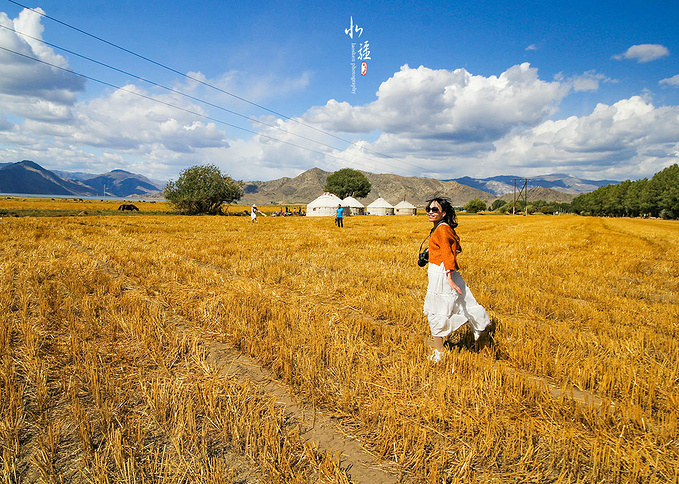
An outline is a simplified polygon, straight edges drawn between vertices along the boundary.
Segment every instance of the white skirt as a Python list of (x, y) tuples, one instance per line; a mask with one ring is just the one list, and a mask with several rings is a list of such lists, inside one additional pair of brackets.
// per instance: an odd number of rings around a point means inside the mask
[(466, 323), (474, 333), (475, 339), (490, 325), (490, 320), (484, 308), (477, 303), (471, 291), (462, 278), (458, 271), (453, 272), (452, 277), (454, 282), (462, 291), (462, 295), (452, 290), (447, 281), (444, 264), (437, 266), (430, 263), (428, 269), (428, 288), (424, 303), (424, 313), (428, 319), (432, 336), (445, 338)]

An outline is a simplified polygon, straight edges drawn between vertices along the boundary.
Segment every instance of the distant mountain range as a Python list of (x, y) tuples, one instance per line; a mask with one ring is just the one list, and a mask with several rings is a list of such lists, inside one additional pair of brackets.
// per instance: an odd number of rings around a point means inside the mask
[[(437, 195), (448, 196), (456, 206), (464, 205), (470, 200), (478, 197), (489, 203), (503, 195), (514, 193), (514, 176), (495, 177), (484, 179), (475, 179), (467, 177), (450, 180), (440, 180), (425, 178), (363, 172), (371, 182), (372, 190), (364, 199), (358, 199), (364, 204), (372, 202), (379, 196), (394, 204), (404, 199), (416, 205), (423, 205), (427, 199)], [(245, 194), (240, 203), (273, 203), (306, 204), (322, 193), (326, 178), (332, 173), (316, 168), (306, 171), (294, 178), (282, 178), (270, 181), (254, 181), (245, 184)], [(569, 202), (579, 194), (592, 191), (601, 186), (618, 182), (583, 180), (567, 175), (549, 175), (530, 179), (528, 183), (528, 198), (535, 200), (539, 199), (551, 202)]]
[[(105, 190), (107, 196), (128, 197), (161, 198), (165, 183), (151, 180), (143, 176), (122, 170), (114, 170), (106, 174), (96, 175), (80, 172), (50, 171), (31, 161), (25, 160), (20, 162), (0, 164), (0, 193), (10, 193), (79, 196), (103, 196)], [(427, 199), (437, 195), (449, 196), (455, 206), (460, 206), (477, 197), (490, 203), (497, 198), (511, 199), (514, 191), (514, 179), (524, 180), (515, 176), (498, 176), (484, 179), (467, 177), (445, 180), (363, 172), (369, 179), (373, 187), (368, 196), (359, 200), (366, 205), (381, 196), (394, 205), (403, 199), (420, 206)], [(293, 178), (286, 177), (269, 181), (255, 181), (244, 183), (244, 196), (239, 203), (280, 204), (307, 204), (321, 194), (327, 178), (331, 173), (314, 167)], [(562, 202), (569, 202), (576, 196), (616, 182), (605, 180), (587, 180), (561, 174), (532, 177), (528, 182), (528, 199)]]
[[(380, 197), (394, 204), (405, 199), (417, 205), (422, 204), (429, 197), (439, 194), (444, 194), (452, 199), (454, 204), (463, 204), (476, 197), (496, 199), (493, 195), (474, 188), (462, 185), (455, 181), (444, 182), (439, 180), (415, 177), (405, 177), (389, 174), (377, 174), (362, 172), (366, 175), (372, 185), (372, 189), (366, 197), (357, 199), (365, 204), (369, 203)], [(308, 203), (321, 195), (327, 178), (333, 172), (327, 172), (318, 168), (314, 168), (306, 171), (294, 178), (284, 178), (268, 181), (257, 181), (245, 183), (245, 193), (240, 203), (257, 203), (262, 204), (271, 203), (304, 204)]]
[(10, 193), (79, 196), (112, 196), (124, 198), (131, 197), (160, 198), (163, 187), (141, 175), (130, 173), (123, 170), (114, 170), (108, 173), (99, 175), (92, 175), (81, 173), (55, 172), (47, 170), (36, 163), (28, 160), (19, 162), (0, 165), (0, 193)]
[[(590, 180), (577, 178), (566, 174), (553, 174), (533, 177), (528, 179), (528, 187), (533, 188), (537, 187), (548, 188), (560, 192), (575, 195), (593, 191), (605, 185), (616, 184), (620, 182), (609, 180)], [(522, 186), (525, 179), (515, 176), (497, 176), (483, 179), (479, 178), (464, 177), (453, 180), (468, 186), (500, 196), (509, 193), (513, 193), (515, 185), (514, 179), (519, 189)]]

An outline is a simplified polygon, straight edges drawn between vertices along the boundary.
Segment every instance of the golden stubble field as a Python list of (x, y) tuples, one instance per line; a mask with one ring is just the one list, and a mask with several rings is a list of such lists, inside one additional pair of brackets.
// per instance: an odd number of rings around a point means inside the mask
[(350, 217), (341, 230), (329, 218), (263, 217), (254, 225), (246, 217), (192, 217), (139, 214), (133, 216), (25, 217), (0, 219), (0, 413), (1, 477), (8, 482), (361, 482), (338, 454), (306, 438), (298, 420), (259, 385), (221, 371), (210, 352), (215, 346), (233, 348), (263, 366), (303, 404), (332, 416), (336, 430), (357, 440), (394, 475), (394, 482), (679, 482), (678, 412), (679, 398), (679, 223), (670, 221), (549, 216), (460, 216), (461, 272), (497, 324), (493, 338), (478, 349), (456, 334), (458, 344), (437, 367), (428, 363), (428, 325), (421, 311), (427, 272), (414, 264), (418, 247), (430, 228), (425, 217)]

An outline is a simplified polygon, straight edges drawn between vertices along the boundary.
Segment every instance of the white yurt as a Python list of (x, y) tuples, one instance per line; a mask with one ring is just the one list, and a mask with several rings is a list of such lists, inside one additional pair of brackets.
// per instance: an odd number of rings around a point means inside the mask
[(347, 214), (356, 215), (365, 215), (365, 206), (354, 198), (349, 196), (345, 198), (341, 202), (343, 207), (348, 208)]
[(394, 207), (381, 197), (370, 203), (367, 207), (367, 215), (394, 215)]
[[(326, 192), (308, 204), (307, 207), (306, 216), (336, 216), (338, 204), (344, 206), (341, 199), (334, 194)], [(349, 210), (345, 210), (344, 216), (349, 215)]]
[(397, 204), (394, 208), (395, 215), (417, 215), (417, 208), (412, 204), (404, 200)]

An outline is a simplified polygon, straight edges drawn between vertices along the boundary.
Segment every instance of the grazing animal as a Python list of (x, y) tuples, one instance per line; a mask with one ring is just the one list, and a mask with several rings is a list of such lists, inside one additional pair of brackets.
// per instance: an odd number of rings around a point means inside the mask
[(118, 208), (118, 210), (125, 211), (139, 211), (138, 207), (132, 204), (121, 204)]

